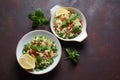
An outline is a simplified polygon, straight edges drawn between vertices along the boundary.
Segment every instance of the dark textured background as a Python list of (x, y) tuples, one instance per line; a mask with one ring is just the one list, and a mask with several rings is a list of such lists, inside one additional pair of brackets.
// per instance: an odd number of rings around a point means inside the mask
[[(120, 80), (120, 0), (0, 0), (0, 80)], [(82, 11), (85, 16), (86, 16), (87, 22), (87, 28), (88, 36), (86, 40), (81, 43), (75, 42), (66, 42), (60, 41), (62, 46), (63, 51), (62, 54), (62, 58), (60, 62), (56, 68), (54, 70), (47, 74), (39, 76), (32, 75), (24, 71), (18, 64), (16, 60), (16, 47), (18, 42), (22, 36), (28, 32), (36, 29), (39, 30), (46, 30), (50, 31), (50, 26), (48, 25), (44, 26), (40, 26), (36, 28), (32, 29), (31, 26), (31, 22), (27, 17), (28, 13), (35, 10), (36, 8), (40, 7), (44, 12), (46, 16), (50, 19), (50, 15), (49, 11), (55, 4), (60, 4), (66, 6), (71, 6), (77, 8)], [(81, 55), (77, 58), (79, 58), (79, 62), (77, 65), (73, 65), (70, 61), (65, 61), (64, 59), (66, 56), (65, 52), (65, 48), (77, 49)]]

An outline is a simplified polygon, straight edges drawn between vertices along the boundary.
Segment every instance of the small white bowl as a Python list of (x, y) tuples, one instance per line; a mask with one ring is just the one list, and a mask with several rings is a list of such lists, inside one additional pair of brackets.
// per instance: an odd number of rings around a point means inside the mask
[(53, 41), (54, 41), (58, 50), (57, 52), (58, 56), (54, 58), (54, 62), (49, 66), (45, 69), (38, 71), (33, 70), (31, 71), (25, 70), (28, 72), (32, 74), (38, 75), (47, 73), (54, 69), (57, 65), (59, 62), (61, 58), (62, 53), (62, 49), (59, 41), (53, 34), (47, 31), (43, 30), (36, 30), (32, 31), (24, 35), (20, 40), (17, 46), (16, 51), (16, 57), (18, 62), (19, 60), (19, 59), (22, 54), (22, 50), (25, 44), (32, 40), (33, 36), (38, 35), (46, 36)]
[[(65, 7), (58, 5), (54, 6), (52, 9), (51, 7), (50, 14), (51, 12), (51, 17), (50, 26), (52, 31), (55, 35), (55, 36), (64, 41), (74, 41), (81, 42), (85, 39), (86, 39), (88, 35), (87, 36), (87, 31), (86, 30), (87, 26), (85, 25), (87, 25), (85, 17), (81, 11), (75, 8), (71, 7)], [(61, 7), (71, 10), (78, 14), (82, 20), (82, 32), (80, 33), (81, 34), (76, 37), (71, 39), (64, 39), (58, 36), (55, 31), (54, 28), (54, 24), (53, 24), (55, 16), (55, 13), (57, 9), (61, 8)]]

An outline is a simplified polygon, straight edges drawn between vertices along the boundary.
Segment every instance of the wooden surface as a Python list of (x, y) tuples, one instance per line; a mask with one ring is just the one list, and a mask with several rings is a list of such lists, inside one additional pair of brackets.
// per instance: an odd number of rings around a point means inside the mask
[[(0, 0), (0, 80), (120, 80), (120, 0)], [(16, 60), (16, 47), (18, 42), (23, 35), (30, 31), (35, 30), (46, 30), (50, 31), (50, 26), (48, 25), (44, 26), (40, 26), (36, 28), (32, 29), (31, 26), (31, 21), (27, 18), (28, 13), (33, 11), (37, 8), (40, 7), (44, 12), (46, 16), (50, 19), (50, 14), (49, 10), (56, 4), (60, 4), (66, 6), (71, 6), (80, 10), (81, 10), (86, 17), (87, 21), (87, 28), (88, 36), (86, 40), (80, 43), (76, 42), (68, 42), (60, 41), (63, 50), (62, 53), (62, 58), (60, 62), (56, 68), (54, 70), (47, 74), (39, 76), (32, 75), (24, 71), (18, 64)], [(80, 56), (78, 57), (79, 61), (80, 62), (76, 65), (72, 65), (71, 61), (65, 61), (64, 58), (66, 57), (65, 48), (77, 49), (79, 52)]]

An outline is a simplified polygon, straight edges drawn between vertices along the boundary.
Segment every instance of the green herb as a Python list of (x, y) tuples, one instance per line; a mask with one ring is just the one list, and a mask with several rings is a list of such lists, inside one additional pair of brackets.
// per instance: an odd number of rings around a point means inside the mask
[(31, 45), (31, 49), (36, 50), (34, 51), (39, 51), (47, 49), (47, 46), (41, 46), (39, 45), (35, 46)]
[(25, 46), (24, 44), (24, 47), (22, 51), (23, 53), (26, 52), (27, 52), (28, 47), (27, 43)]
[(28, 17), (32, 22), (33, 20), (32, 25), (34, 27), (35, 27), (39, 25), (44, 25), (49, 23), (48, 19), (45, 17), (41, 9), (39, 8), (38, 7), (34, 13), (33, 12), (28, 14)]
[(76, 14), (72, 14), (68, 20), (66, 21), (69, 22), (76, 19), (77, 17), (78, 19), (78, 15)]
[(36, 59), (37, 63), (40, 63), (41, 61), (41, 60), (40, 56), (37, 56)]
[(56, 46), (52, 46), (52, 48), (51, 46), (52, 50), (58, 51), (57, 50)]
[(49, 58), (46, 60), (50, 63), (48, 64), (52, 64), (54, 62), (53, 58)]
[(32, 45), (31, 44), (30, 48), (36, 51), (37, 51), (37, 47)]
[(77, 50), (71, 51), (70, 49), (66, 48), (66, 53), (67, 51), (68, 57), (65, 59), (69, 59), (73, 61), (74, 63), (78, 63), (78, 59), (76, 58), (80, 55), (79, 54)]
[(39, 8), (37, 8), (35, 12), (35, 15), (42, 18), (44, 17), (44, 15), (41, 9)]
[(63, 33), (57, 32), (57, 36), (58, 34), (61, 38), (62, 37)]
[(54, 62), (53, 58), (46, 58), (46, 61), (41, 63), (41, 59), (39, 55), (39, 58), (37, 55), (36, 62), (37, 63), (35, 69), (37, 71), (42, 70), (46, 68), (51, 64)]
[(72, 31), (73, 33), (77, 33), (79, 31), (79, 27), (78, 26), (74, 26), (76, 27), (73, 27)]
[(77, 14), (73, 14), (69, 17), (71, 18), (69, 18), (63, 22), (62, 23), (61, 27), (62, 26), (66, 26), (66, 24), (71, 22), (71, 21), (76, 19), (77, 17), (78, 19), (78, 15)]

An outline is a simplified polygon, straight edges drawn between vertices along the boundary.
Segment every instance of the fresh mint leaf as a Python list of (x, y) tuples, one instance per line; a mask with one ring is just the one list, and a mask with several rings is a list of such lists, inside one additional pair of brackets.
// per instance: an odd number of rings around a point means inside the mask
[(38, 17), (36, 16), (31, 16), (31, 20), (34, 21), (38, 21)]
[(78, 59), (74, 59), (72, 60), (76, 63), (78, 63)]
[(73, 53), (75, 56), (75, 57), (79, 56), (78, 51), (74, 50)]
[(68, 57), (65, 59), (69, 59), (73, 61), (74, 63), (78, 63), (78, 59), (76, 58), (80, 55), (79, 54), (77, 50), (71, 51), (70, 49), (66, 48), (66, 53), (67, 51)]
[(41, 9), (39, 8), (38, 7), (34, 13), (33, 12), (28, 14), (28, 18), (33, 21), (32, 24), (33, 28), (34, 27), (41, 25), (45, 25), (49, 23), (48, 19), (45, 17)]
[(70, 49), (66, 48), (66, 52), (67, 52), (69, 56), (71, 53)]
[(38, 21), (33, 21), (32, 23), (32, 27), (35, 27), (39, 25), (41, 23)]
[(41, 20), (41, 25), (44, 24), (48, 24), (50, 22), (45, 18), (41, 18), (40, 22)]
[(29, 13), (28, 16), (28, 18), (32, 20), (32, 17), (36, 15), (33, 13)]
[(42, 18), (44, 17), (44, 15), (41, 9), (39, 8), (37, 8), (35, 12), (35, 16)]

